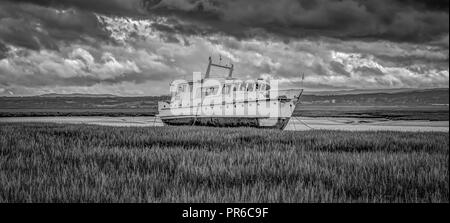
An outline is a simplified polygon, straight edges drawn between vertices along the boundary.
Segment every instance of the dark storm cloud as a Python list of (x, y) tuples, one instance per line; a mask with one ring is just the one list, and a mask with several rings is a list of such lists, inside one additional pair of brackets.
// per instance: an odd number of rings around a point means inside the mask
[[(173, 26), (169, 27), (162, 25), (154, 27), (162, 31), (175, 32), (187, 35), (202, 35), (213, 32), (220, 32), (240, 38), (255, 37), (253, 36), (263, 37), (266, 32), (282, 37), (291, 38), (325, 36), (341, 38), (350, 38), (385, 39), (399, 41), (420, 42), (434, 40), (448, 34), (449, 26), (448, 17), (449, 2), (444, 0), (421, 1), (415, 0), (233, 0), (227, 1), (213, 0), (92, 0), (14, 0), (12, 4), (28, 3), (42, 6), (48, 8), (75, 8), (87, 13), (94, 12), (111, 15), (128, 16), (162, 16), (170, 18)], [(88, 32), (93, 30), (80, 30)], [(95, 20), (90, 22), (95, 24)], [(180, 25), (179, 21), (184, 21)]]
[(342, 64), (335, 61), (331, 61), (330, 64), (331, 70), (332, 70), (338, 74), (349, 77), (352, 75), (350, 73), (346, 71), (344, 65), (342, 65)]
[(449, 1), (447, 0), (396, 0), (400, 3), (402, 3), (408, 5), (413, 5), (418, 8), (421, 9), (434, 10), (447, 11), (448, 13), (449, 7)]
[(175, 34), (176, 33), (181, 33), (185, 35), (194, 35), (199, 36), (208, 34), (214, 31), (214, 30), (208, 27), (205, 27), (201, 29), (200, 30), (198, 26), (189, 24), (180, 24), (178, 20), (171, 19), (170, 21), (169, 19), (170, 25), (166, 24), (161, 24), (155, 23), (151, 25), (151, 26), (157, 30), (162, 32)]
[(3, 44), (0, 40), (0, 60), (7, 57), (7, 53), (9, 50), (5, 44)]
[(152, 86), (152, 90), (143, 84), (147, 82), (158, 83), (195, 70), (204, 70), (204, 63), (208, 55), (221, 55), (232, 59), (239, 77), (252, 78), (258, 75), (290, 81), (299, 79), (301, 73), (305, 73), (307, 86), (327, 89), (352, 88), (361, 86), (384, 87), (448, 86), (448, 1), (384, 0), (176, 0), (20, 0), (0, 0), (0, 59), (7, 58), (0, 61), (0, 85), (29, 88), (29, 92), (45, 89), (63, 89), (73, 87), (82, 91), (96, 91), (100, 88), (115, 92), (117, 86), (125, 83), (127, 87), (119, 91), (140, 90), (157, 94), (166, 87)]
[(359, 66), (361, 67), (356, 67), (354, 70), (354, 72), (358, 72), (360, 74), (364, 76), (381, 76), (385, 74), (380, 70), (378, 68), (363, 66)]
[(167, 73), (160, 72), (147, 74), (134, 72), (132, 73), (122, 74), (114, 77), (104, 78), (100, 78), (93, 76), (81, 76), (63, 77), (58, 74), (48, 73), (39, 73), (32, 75), (27, 75), (19, 76), (12, 74), (8, 74), (1, 70), (3, 72), (0, 75), (0, 85), (7, 86), (7, 82), (11, 82), (17, 85), (28, 87), (60, 86), (92, 86), (98, 84), (116, 84), (124, 82), (138, 83), (142, 83), (149, 80), (154, 81), (164, 80), (167, 77)]
[(412, 55), (410, 56), (400, 56), (380, 55), (376, 55), (376, 59), (380, 62), (380, 64), (387, 66), (394, 66), (409, 67), (415, 65), (425, 65), (430, 68), (433, 69), (444, 70), (448, 70), (449, 68), (449, 58), (448, 54), (444, 56), (446, 57), (432, 57)]
[(225, 33), (239, 37), (246, 37), (259, 29), (282, 36), (293, 37), (326, 36), (344, 38), (380, 38), (398, 41), (412, 41), (416, 42), (429, 41), (448, 33), (448, 1), (437, 1), (425, 2), (406, 0), (360, 0), (306, 0), (302, 1), (290, 0), (240, 0), (229, 1), (209, 0), (163, 0), (157, 3), (153, 1), (144, 1), (149, 12), (164, 15), (173, 15), (203, 25), (207, 25)]
[(311, 67), (312, 73), (320, 76), (325, 76), (329, 75), (329, 74), (328, 70), (322, 65), (320, 64), (316, 64)]
[(95, 44), (98, 40), (107, 41), (110, 35), (102, 27), (93, 13), (89, 12), (72, 9), (62, 12), (54, 9), (31, 4), (17, 4), (6, 2), (0, 2), (0, 39), (6, 43), (35, 50), (43, 48), (50, 49), (57, 49), (58, 42), (68, 42), (73, 43), (79, 41), (90, 41), (87, 39), (92, 38), (91, 43)]
[(10, 2), (19, 3), (29, 3), (43, 6), (51, 8), (61, 8), (59, 9), (76, 8), (88, 11), (108, 14), (121, 15), (127, 16), (128, 15), (136, 15), (140, 10), (142, 4), (141, 0), (5, 0)]
[[(55, 86), (92, 86), (96, 84), (116, 84), (124, 82), (138, 83), (142, 83), (150, 80), (154, 81), (163, 80), (168, 75), (165, 73), (153, 73), (149, 74), (139, 73), (134, 72), (132, 73), (123, 74), (113, 77), (107, 78), (103, 78), (103, 79), (91, 76), (77, 76), (65, 78), (56, 75), (52, 75), (47, 78), (52, 79)], [(43, 82), (42, 86), (48, 86), (48, 83)], [(36, 85), (32, 86), (35, 87)]]

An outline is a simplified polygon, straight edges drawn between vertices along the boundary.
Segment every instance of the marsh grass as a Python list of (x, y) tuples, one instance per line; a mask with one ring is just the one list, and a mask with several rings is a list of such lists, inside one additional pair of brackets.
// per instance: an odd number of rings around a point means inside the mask
[(448, 167), (449, 161), (449, 133), (310, 131), (303, 132), (268, 130), (244, 128), (168, 127), (138, 128), (48, 124), (0, 124), (0, 202), (449, 202), (449, 180)]

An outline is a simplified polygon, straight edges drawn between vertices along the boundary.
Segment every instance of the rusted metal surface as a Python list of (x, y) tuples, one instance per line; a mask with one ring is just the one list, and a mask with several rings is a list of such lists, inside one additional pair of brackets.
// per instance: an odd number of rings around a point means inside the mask
[(261, 125), (261, 118), (255, 118), (233, 117), (177, 117), (175, 118), (161, 118), (162, 122), (167, 125), (192, 125), (201, 126), (224, 127), (250, 127), (263, 128), (280, 129), (284, 129), (289, 122), (290, 118), (277, 118), (276, 122), (272, 125)]

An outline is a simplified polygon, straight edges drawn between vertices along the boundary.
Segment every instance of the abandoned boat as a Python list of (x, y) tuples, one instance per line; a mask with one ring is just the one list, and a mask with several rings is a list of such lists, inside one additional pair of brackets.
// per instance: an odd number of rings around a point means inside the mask
[[(203, 78), (200, 73), (194, 73), (192, 81), (179, 79), (170, 83), (171, 101), (158, 101), (158, 116), (165, 125), (198, 125), (224, 127), (237, 127), (241, 126), (267, 128), (284, 129), (289, 121), (299, 101), (303, 90), (299, 89), (279, 90), (277, 82), (264, 80), (260, 78), (256, 80), (241, 80), (232, 77), (233, 69), (233, 65), (224, 65), (212, 63), (210, 56), (207, 69)], [(211, 67), (215, 67), (228, 70), (228, 77), (210, 77)]]

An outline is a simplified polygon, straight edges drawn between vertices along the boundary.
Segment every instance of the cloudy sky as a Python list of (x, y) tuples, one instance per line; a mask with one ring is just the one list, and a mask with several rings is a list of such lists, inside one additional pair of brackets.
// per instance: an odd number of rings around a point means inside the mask
[(230, 61), (235, 65), (235, 76), (245, 79), (251, 79), (259, 77), (277, 79), (287, 88), (300, 86), (300, 73), (305, 73), (304, 88), (310, 91), (321, 90), (449, 87), (449, 6), (447, 0), (229, 0), (10, 0), (0, 0), (0, 95), (32, 95), (48, 93), (104, 93), (128, 96), (135, 95), (159, 95), (169, 93), (168, 84), (171, 80), (205, 70), (209, 55), (218, 58), (221, 54), (223, 63)]

